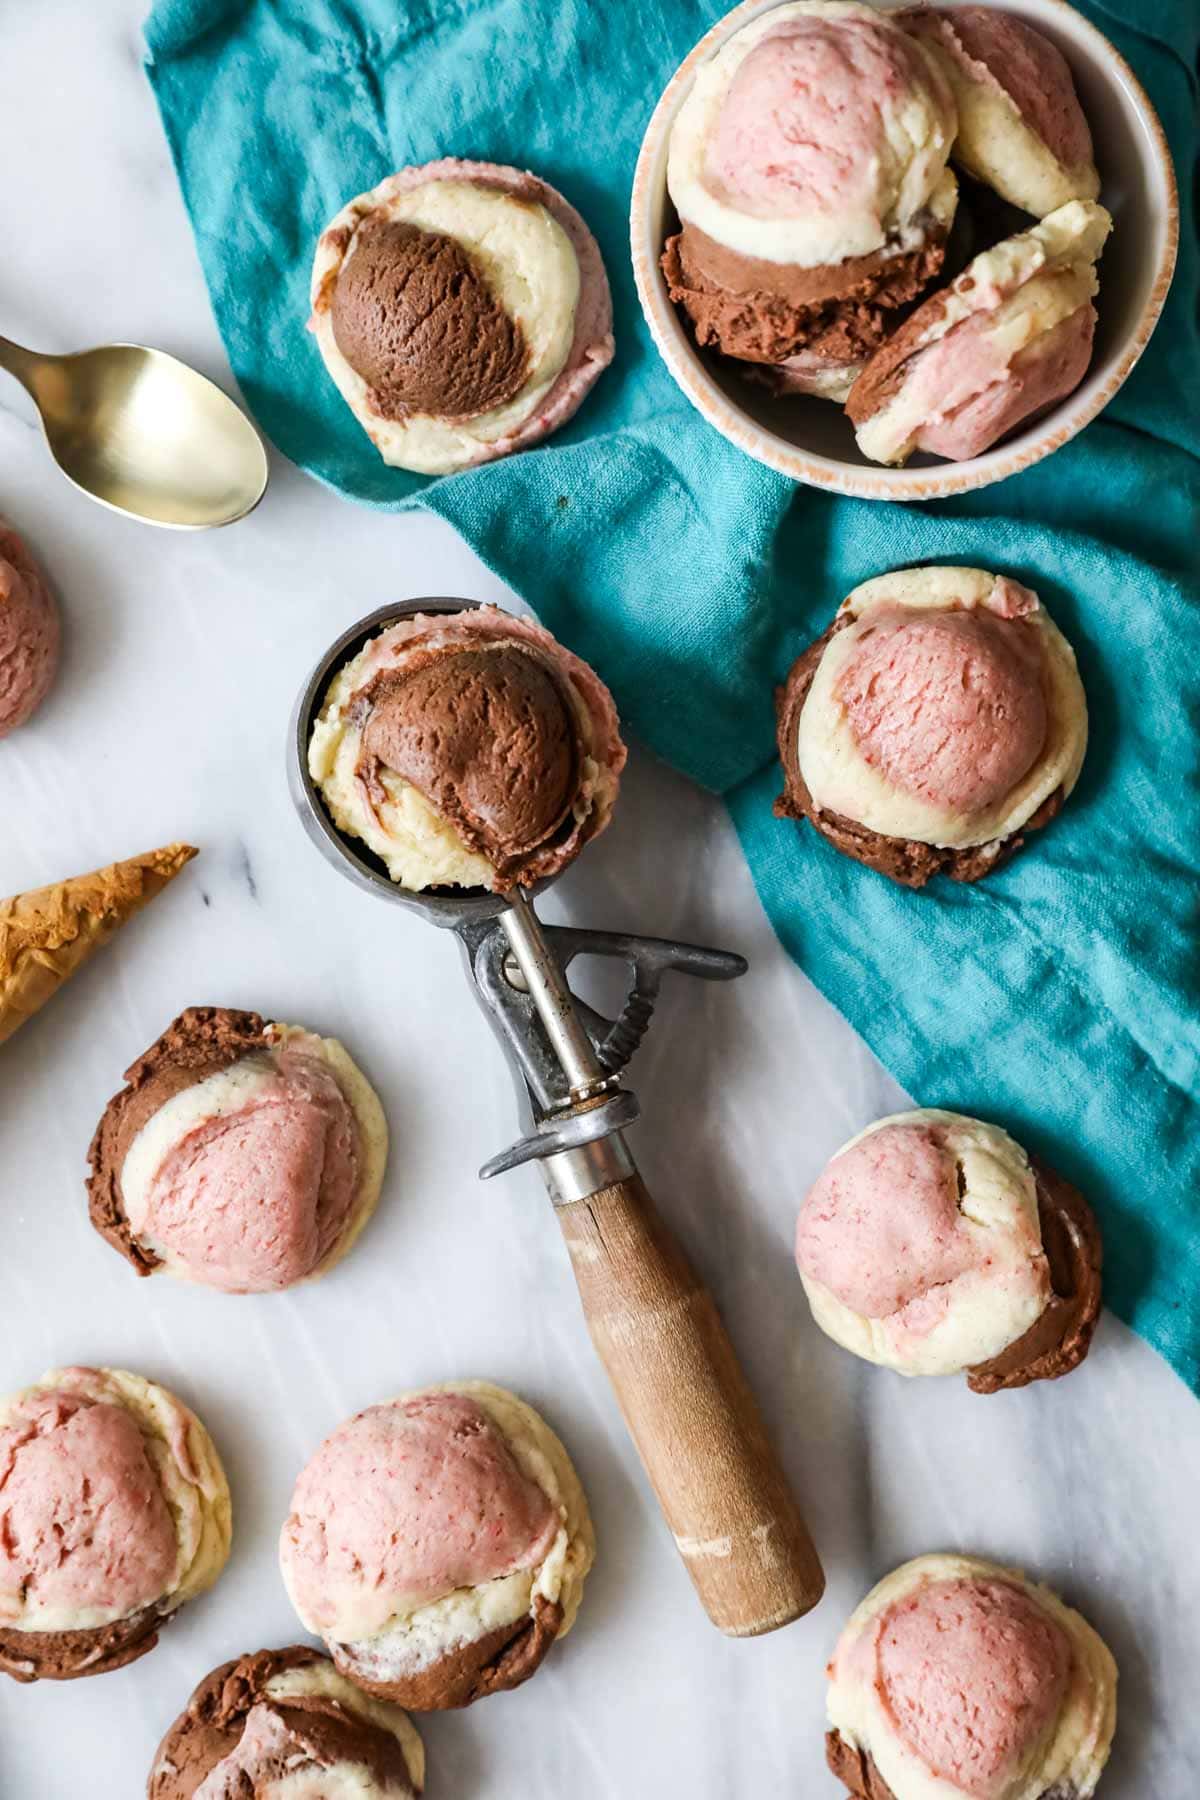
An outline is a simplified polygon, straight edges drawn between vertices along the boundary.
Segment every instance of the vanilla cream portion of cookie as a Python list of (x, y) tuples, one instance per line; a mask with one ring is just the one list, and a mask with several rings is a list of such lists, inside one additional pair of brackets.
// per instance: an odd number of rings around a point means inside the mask
[[(978, 1788), (967, 1789), (934, 1773), (901, 1737), (886, 1702), (879, 1657), (880, 1637), (893, 1610), (935, 1583), (998, 1584), (1018, 1589), (1065, 1638), (1070, 1650), (1069, 1673), (1056, 1715), (1025, 1761), (997, 1791), (989, 1789), (988, 1800), (1042, 1800), (1060, 1794), (1086, 1800), (1093, 1794), (1108, 1757), (1115, 1728), (1117, 1671), (1113, 1656), (1092, 1626), (1044, 1585), (1029, 1581), (1023, 1574), (977, 1557), (932, 1553), (907, 1562), (876, 1585), (849, 1618), (829, 1667), (828, 1720), (844, 1741), (869, 1755), (898, 1800), (977, 1800)], [(930, 1669), (932, 1682), (941, 1675), (953, 1686), (955, 1671)]]
[[(978, 569), (945, 567), (899, 570), (863, 583), (844, 601), (839, 614), (853, 621), (834, 635), (825, 650), (801, 712), (798, 733), (799, 770), (815, 804), (885, 835), (946, 847), (966, 847), (1003, 839), (1021, 828), (1059, 787), (1068, 795), (1078, 779), (1087, 743), (1086, 702), (1072, 649), (1033, 594), (1007, 579)], [(1046, 733), (1040, 753), (1012, 790), (977, 813), (955, 812), (913, 793), (901, 791), (865, 758), (838, 694), (839, 682), (878, 616), (908, 608), (917, 614), (987, 608), (1037, 644), (1046, 713)]]
[(563, 1617), (556, 1636), (563, 1637), (572, 1627), (595, 1551), (594, 1531), (582, 1488), (565, 1447), (538, 1413), (515, 1395), (486, 1381), (465, 1381), (422, 1388), (396, 1397), (399, 1402), (434, 1393), (460, 1395), (476, 1404), (504, 1438), (520, 1472), (545, 1494), (559, 1515), (560, 1526), (541, 1564), (471, 1588), (460, 1588), (414, 1610), (393, 1614), (380, 1629), (358, 1637), (353, 1612), (342, 1609), (332, 1631), (307, 1618), (293, 1591), (292, 1601), (306, 1626), (343, 1648), (356, 1671), (371, 1681), (386, 1682), (435, 1664), (447, 1653), (532, 1614), (539, 1598), (560, 1606)]
[(190, 1136), (215, 1121), (236, 1116), (277, 1085), (277, 1077), (270, 1050), (289, 1050), (326, 1064), (351, 1109), (358, 1132), (359, 1161), (356, 1196), (349, 1218), (328, 1253), (304, 1279), (317, 1279), (341, 1260), (354, 1244), (377, 1205), (387, 1160), (389, 1130), (377, 1094), (338, 1039), (321, 1037), (300, 1026), (275, 1023), (266, 1028), (271, 1049), (262, 1054), (253, 1053), (180, 1091), (156, 1110), (133, 1140), (121, 1167), (120, 1182), (126, 1217), (138, 1243), (157, 1257), (163, 1269), (183, 1280), (198, 1279), (188, 1263), (178, 1257), (170, 1244), (159, 1241), (147, 1227), (154, 1183), (167, 1157)]
[[(434, 179), (416, 187), (391, 177), (372, 190), (351, 200), (332, 220), (319, 241), (312, 276), (313, 312), (310, 325), (332, 379), (386, 462), (422, 473), (442, 474), (477, 460), (484, 447), (510, 436), (537, 411), (565, 367), (572, 348), (581, 283), (578, 257), (565, 230), (543, 205), (470, 180)], [(506, 403), (469, 419), (448, 419), (415, 411), (402, 418), (386, 418), (372, 405), (368, 384), (346, 359), (335, 340), (331, 310), (317, 304), (336, 275), (354, 257), (356, 232), (368, 220), (400, 223), (455, 240), (477, 267), (496, 301), (518, 326), (527, 348), (527, 372), (520, 390)], [(349, 243), (339, 248), (339, 234), (349, 232)]]
[[(60, 1393), (73, 1403), (119, 1409), (135, 1423), (144, 1453), (170, 1515), (176, 1542), (174, 1566), (153, 1603), (164, 1616), (212, 1586), (227, 1561), (231, 1540), (231, 1501), (226, 1477), (210, 1435), (194, 1413), (170, 1391), (138, 1375), (120, 1369), (72, 1367), (50, 1371), (40, 1382), (0, 1401), (0, 1433), (30, 1418), (30, 1406)], [(37, 1597), (35, 1581), (30, 1592), (0, 1594), (0, 1619), (8, 1629), (35, 1632), (81, 1631), (100, 1627), (142, 1610), (146, 1600), (131, 1608), (100, 1605), (66, 1606), (45, 1603)], [(97, 1505), (103, 1505), (103, 1471), (96, 1471)], [(84, 1472), (72, 1467), (72, 1479)]]
[[(1093, 299), (1099, 287), (1095, 265), (1113, 225), (1102, 205), (1072, 200), (1029, 229), (979, 254), (945, 292), (926, 302), (930, 322), (907, 353), (894, 394), (855, 429), (862, 454), (884, 465), (902, 464), (912, 452), (922, 427), (977, 398), (985, 386), (1006, 378), (1013, 362)], [(966, 346), (959, 369), (939, 363), (928, 382), (922, 380), (921, 354), (946, 339), (955, 327), (985, 315), (987, 328)]]
[[(671, 131), (668, 188), (681, 220), (742, 255), (805, 267), (831, 265), (886, 249), (900, 255), (922, 247), (929, 235), (931, 213), (944, 225), (953, 215), (957, 187), (946, 165), (957, 122), (952, 95), (940, 67), (923, 43), (907, 37), (875, 8), (848, 0), (791, 0), (744, 25), (698, 72)], [(762, 194), (746, 195), (737, 190), (747, 169)]]
[[(920, 1109), (878, 1120), (837, 1151), (825, 1173), (836, 1177), (838, 1161), (882, 1131), (910, 1126), (923, 1135), (936, 1134), (945, 1159), (947, 1179), (957, 1170), (959, 1191), (952, 1233), (959, 1243), (939, 1249), (950, 1277), (935, 1280), (916, 1264), (888, 1270), (897, 1290), (875, 1317), (846, 1301), (812, 1271), (845, 1261), (829, 1254), (828, 1233), (846, 1236), (847, 1220), (835, 1217), (825, 1229), (810, 1224), (809, 1253), (805, 1254), (805, 1207), (797, 1251), (801, 1278), (816, 1322), (832, 1339), (858, 1356), (908, 1376), (953, 1375), (992, 1358), (1023, 1335), (1044, 1311), (1053, 1294), (1049, 1268), (1042, 1245), (1035, 1177), (1025, 1151), (1001, 1128), (966, 1116), (935, 1109)], [(863, 1242), (877, 1240), (868, 1220), (862, 1227)], [(896, 1195), (897, 1210), (903, 1209), (904, 1194)], [(845, 1249), (853, 1254), (853, 1236)]]

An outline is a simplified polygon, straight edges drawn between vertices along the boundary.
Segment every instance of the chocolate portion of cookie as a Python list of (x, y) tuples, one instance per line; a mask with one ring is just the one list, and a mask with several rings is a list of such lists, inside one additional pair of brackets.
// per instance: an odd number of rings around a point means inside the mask
[(38, 1680), (64, 1681), (112, 1672), (139, 1659), (155, 1647), (160, 1631), (172, 1615), (150, 1606), (127, 1618), (91, 1628), (47, 1632), (14, 1630), (0, 1626), (0, 1671), (25, 1684)]
[(427, 231), (402, 220), (373, 217), (359, 226), (332, 290), (331, 326), (338, 349), (368, 386), (372, 407), (385, 419), (402, 419), (416, 412), (452, 420), (473, 418), (503, 407), (520, 392), (529, 371), (529, 350), (520, 327), (494, 295), (485, 274), (461, 243), (445, 233)]
[(1054, 1297), (1040, 1318), (1022, 1336), (995, 1357), (968, 1371), (968, 1384), (974, 1392), (987, 1394), (1045, 1379), (1057, 1379), (1076, 1368), (1088, 1353), (1102, 1304), (1101, 1277), (1103, 1250), (1101, 1235), (1091, 1206), (1080, 1192), (1040, 1159), (1029, 1157), (1036, 1181), (1042, 1239), (1049, 1266)]
[(835, 1728), (826, 1734), (826, 1761), (833, 1775), (842, 1782), (854, 1800), (897, 1800), (894, 1792), (884, 1780), (870, 1755), (844, 1741)]
[(944, 233), (934, 236), (920, 249), (900, 255), (874, 254), (827, 267), (805, 268), (739, 255), (690, 224), (666, 242), (661, 261), (672, 301), (685, 309), (701, 346), (713, 346), (726, 356), (755, 363), (778, 364), (803, 350), (832, 362), (860, 361), (872, 356), (894, 325), (899, 310), (914, 301), (942, 267), (945, 248)]
[[(327, 1658), (306, 1645), (272, 1651), (264, 1650), (221, 1665), (203, 1679), (160, 1743), (148, 1783), (148, 1800), (190, 1800), (199, 1792), (218, 1792), (250, 1800), (273, 1792), (288, 1779), (352, 1778), (355, 1794), (418, 1794), (401, 1740), (392, 1731), (351, 1708), (320, 1682), (320, 1671), (331, 1669)], [(290, 1676), (287, 1695), (271, 1692), (271, 1683)], [(307, 1692), (302, 1678), (311, 1672), (316, 1678)]]
[(149, 1119), (173, 1096), (267, 1046), (265, 1022), (259, 1014), (221, 1007), (187, 1008), (125, 1073), (126, 1086), (109, 1100), (88, 1149), (89, 1216), (98, 1233), (125, 1257), (139, 1275), (151, 1274), (161, 1260), (135, 1240), (127, 1220), (121, 1186), (121, 1171), (131, 1145)]
[(974, 883), (1002, 865), (1021, 849), (1028, 833), (1048, 824), (1061, 810), (1065, 797), (1061, 787), (1055, 790), (1019, 830), (985, 844), (960, 847), (942, 847), (914, 840), (888, 836), (816, 804), (803, 779), (799, 765), (798, 735), (800, 715), (825, 650), (837, 632), (854, 622), (850, 613), (841, 613), (797, 660), (777, 698), (777, 739), (786, 785), (774, 808), (776, 816), (809, 821), (820, 834), (845, 855), (903, 885), (917, 890), (939, 873), (961, 883)]
[(519, 1687), (537, 1671), (558, 1634), (563, 1618), (562, 1606), (537, 1595), (531, 1614), (444, 1653), (434, 1662), (387, 1679), (373, 1679), (363, 1661), (352, 1655), (353, 1646), (334, 1644), (330, 1647), (337, 1667), (366, 1692), (419, 1712), (462, 1708), (483, 1697)]
[(365, 715), (357, 774), (377, 807), (388, 800), (382, 777), (385, 770), (414, 786), (470, 849), (485, 856), (499, 872), (514, 871), (555, 836), (570, 818), (580, 784), (584, 750), (571, 704), (554, 672), (543, 661), (516, 644), (449, 648), (396, 672), (381, 673), (355, 697)]

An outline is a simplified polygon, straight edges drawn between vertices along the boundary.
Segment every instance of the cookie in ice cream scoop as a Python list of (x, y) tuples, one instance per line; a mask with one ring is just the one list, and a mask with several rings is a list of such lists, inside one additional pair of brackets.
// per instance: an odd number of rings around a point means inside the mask
[(804, 1199), (796, 1226), (796, 1262), (815, 1320), (831, 1338), (856, 1354), (907, 1376), (965, 1374), (974, 1392), (990, 1393), (1068, 1374), (1086, 1357), (1100, 1310), (1102, 1246), (1096, 1219), (1082, 1194), (993, 1123), (928, 1108), (881, 1119), (848, 1143), (831, 1159)]
[(538, 443), (571, 418), (613, 356), (612, 309), (608, 279), (596, 241), (578, 213), (557, 191), (531, 173), (492, 164), (449, 158), (402, 170), (343, 207), (319, 238), (312, 277), (310, 327), (332, 379), (385, 462), (411, 471), (440, 475), (503, 456)]
[(951, 156), (965, 171), (992, 187), (1009, 202), (1040, 219), (1072, 200), (1095, 201), (1100, 190), (1091, 134), (1066, 58), (1052, 41), (1017, 15), (991, 7), (967, 5), (947, 10), (921, 6), (897, 15), (897, 22), (918, 37), (938, 60), (953, 92), (958, 112), (958, 132)]
[(1111, 229), (1111, 215), (1096, 203), (1072, 200), (1039, 224), (980, 253), (949, 287), (925, 300), (868, 362), (850, 390), (845, 406), (862, 453), (877, 463), (901, 466), (917, 450), (958, 462), (974, 458), (1072, 393), (1081, 384), (1092, 359), (1098, 285), (1096, 263)]
[(328, 1436), (301, 1473), (280, 1539), (281, 1568), (293, 1605), (306, 1628), (323, 1639), (338, 1669), (368, 1693), (420, 1711), (459, 1707), (527, 1681), (574, 1620), (595, 1550), (587, 1502), (567, 1452), (541, 1416), (516, 1396), (487, 1382), (470, 1381), (414, 1391), (355, 1415)]
[(27, 722), (44, 700), (57, 673), (60, 651), (60, 625), (57, 605), (45, 576), (23, 539), (0, 519), (0, 739)]
[(94, 1228), (144, 1276), (159, 1270), (234, 1294), (277, 1291), (323, 1274), (345, 1255), (369, 1219), (378, 1200), (387, 1154), (387, 1126), (376, 1094), (340, 1043), (295, 1026), (265, 1022), (259, 1014), (222, 1007), (187, 1008), (126, 1072), (126, 1085), (107, 1105), (90, 1147), (89, 1204)]
[(384, 629), (340, 670), (327, 689), (309, 742), (308, 767), (336, 826), (374, 851), (398, 885), (413, 890), (447, 887), (507, 891), (559, 873), (610, 821), (626, 756), (613, 699), (594, 672), (533, 621), (487, 606), (451, 614), (415, 615)]
[(73, 1367), (53, 1371), (33, 1385), (0, 1401), (0, 1670), (20, 1681), (73, 1679), (114, 1671), (151, 1651), (162, 1627), (185, 1603), (211, 1587), (224, 1567), (230, 1550), (231, 1512), (228, 1484), (212, 1440), (193, 1412), (171, 1392), (138, 1375), (117, 1369)]
[(1087, 744), (1087, 710), (1073, 652), (1033, 592), (1007, 577), (965, 567), (923, 567), (892, 572), (865, 582), (848, 596), (828, 629), (796, 661), (779, 696), (778, 743), (786, 781), (776, 813), (807, 821), (838, 850), (903, 885), (918, 888), (939, 872), (964, 883), (981, 879), (1018, 851), (1029, 833), (1054, 819), (1076, 784)]
[(1107, 1763), (1116, 1724), (1117, 1669), (1111, 1653), (1092, 1626), (1048, 1588), (1013, 1570), (970, 1555), (929, 1554), (906, 1563), (877, 1584), (850, 1617), (829, 1664), (827, 1764), (854, 1800), (990, 1800), (1090, 1800)]
[(423, 1792), (425, 1759), (422, 1741), (404, 1710), (371, 1697), (347, 1680), (321, 1652), (306, 1645), (245, 1655), (216, 1668), (200, 1682), (158, 1747), (148, 1784), (147, 1800), (205, 1800), (237, 1795), (238, 1800), (271, 1800), (294, 1793), (299, 1800), (344, 1794), (354, 1800), (414, 1800)]
[(672, 128), (666, 180), (680, 226), (666, 241), (661, 263), (672, 301), (687, 315), (699, 344), (766, 371), (773, 390), (843, 399), (857, 371), (941, 267), (956, 204), (958, 183), (946, 164), (957, 125), (953, 96), (939, 59), (879, 10), (852, 0), (788, 0), (742, 25), (698, 71)]

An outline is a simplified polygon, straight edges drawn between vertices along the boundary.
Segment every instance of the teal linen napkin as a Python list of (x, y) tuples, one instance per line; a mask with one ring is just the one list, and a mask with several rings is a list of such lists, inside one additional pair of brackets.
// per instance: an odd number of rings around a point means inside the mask
[[(656, 96), (681, 58), (722, 9), (718, 0), (640, 0), (636, 8), (584, 0), (160, 0), (147, 23), (150, 69), (228, 355), (249, 405), (282, 452), (343, 494), (379, 508), (437, 510), (611, 683), (630, 729), (663, 758), (727, 797), (764, 903), (785, 945), (919, 1101), (998, 1118), (1093, 1196), (1106, 1229), (1108, 1301), (1200, 1389), (1200, 356), (1193, 167), (1199, 15), (1190, 0), (1121, 0), (1088, 9), (1139, 71), (1163, 118), (1180, 166), (1184, 235), (1174, 292), (1150, 350), (1102, 419), (1044, 465), (978, 495), (920, 506), (883, 506), (798, 489), (734, 451), (689, 408), (660, 363), (639, 315), (627, 250), (628, 201), (637, 149)], [(1076, 648), (1091, 707), (1092, 741), (1081, 784), (1062, 818), (1008, 868), (974, 889), (940, 881), (916, 896), (841, 858), (811, 831), (774, 819), (773, 687), (854, 584), (891, 566), (925, 560), (979, 563), (1036, 587)], [(450, 154), (533, 167), (578, 206), (598, 236), (614, 286), (618, 358), (573, 423), (544, 450), (433, 482), (383, 467), (336, 393), (304, 328), (310, 261), (318, 231), (344, 201), (402, 165)]]

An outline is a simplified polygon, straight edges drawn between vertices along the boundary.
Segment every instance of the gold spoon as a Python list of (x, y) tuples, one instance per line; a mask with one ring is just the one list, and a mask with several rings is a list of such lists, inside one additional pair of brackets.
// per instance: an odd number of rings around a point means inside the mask
[(38, 408), (50, 451), (62, 472), (82, 491), (103, 505), (158, 526), (195, 529), (226, 525), (249, 513), (261, 498), (268, 481), (268, 458), (258, 433), (239, 407), (218, 386), (165, 352), (123, 343), (62, 356), (36, 353), (0, 337), (0, 365), (22, 383)]

